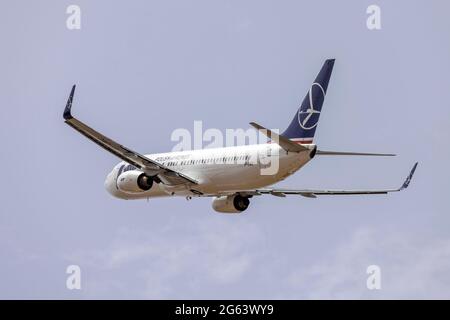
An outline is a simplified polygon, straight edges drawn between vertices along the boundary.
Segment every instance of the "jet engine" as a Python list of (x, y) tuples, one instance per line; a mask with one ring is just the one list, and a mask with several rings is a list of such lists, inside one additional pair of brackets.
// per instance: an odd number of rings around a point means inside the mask
[(223, 213), (239, 213), (245, 211), (249, 205), (249, 201), (248, 197), (244, 197), (239, 195), (231, 195), (229, 196), (221, 196), (213, 198), (212, 206), (215, 211)]
[(141, 171), (133, 170), (132, 170), (121, 173), (117, 180), (117, 185), (118, 189), (124, 192), (129, 193), (138, 193), (150, 190), (153, 184), (153, 178), (147, 175)]

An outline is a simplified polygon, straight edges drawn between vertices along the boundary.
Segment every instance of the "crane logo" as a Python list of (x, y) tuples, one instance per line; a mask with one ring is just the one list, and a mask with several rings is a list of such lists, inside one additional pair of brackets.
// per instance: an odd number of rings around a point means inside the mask
[[(323, 88), (319, 83), (315, 82), (312, 85), (308, 93), (309, 107), (306, 103), (299, 109), (298, 116), (298, 122), (301, 128), (308, 130), (315, 128), (317, 125), (320, 113), (319, 110), (314, 109), (313, 94), (314, 94), (321, 94), (317, 92), (320, 91), (322, 95), (321, 103), (325, 96), (325, 92)], [(313, 90), (316, 85), (320, 90), (316, 89), (314, 93)], [(315, 99), (316, 103), (319, 100)], [(312, 115), (317, 114), (317, 117)]]

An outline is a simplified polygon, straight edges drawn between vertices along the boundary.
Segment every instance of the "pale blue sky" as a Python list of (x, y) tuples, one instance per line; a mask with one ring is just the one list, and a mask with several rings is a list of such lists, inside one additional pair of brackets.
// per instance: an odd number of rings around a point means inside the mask
[[(450, 186), (448, 139), (449, 135), (450, 5), (445, 1), (96, 1), (6, 1), (0, 13), (0, 104), (3, 181), (0, 185), (0, 298), (428, 298), (450, 298), (450, 247), (448, 190)], [(78, 84), (73, 110), (78, 117), (105, 134), (142, 153), (170, 151), (174, 144), (169, 137), (176, 128), (192, 129), (194, 120), (202, 120), (205, 128), (247, 128), (250, 121), (283, 130), (288, 124), (325, 58), (337, 59), (315, 138), (320, 148), (328, 150), (396, 152), (396, 158), (317, 158), (280, 186), (296, 188), (353, 188), (394, 187), (400, 185), (415, 161), (420, 163), (409, 190), (388, 196), (302, 198), (256, 197), (243, 215), (223, 215), (213, 212), (209, 199), (160, 199), (136, 202), (113, 199), (103, 188), (104, 177), (119, 160), (96, 146), (63, 123), (62, 112), (72, 83)], [(82, 268), (82, 291), (67, 291), (65, 268), (72, 263)], [(366, 27), (366, 6), (375, 3), (381, 7), (382, 31), (369, 31)], [(382, 291), (366, 290), (366, 268), (375, 263), (382, 269)], [(70, 4), (78, 4), (82, 11), (82, 30), (66, 30), (66, 8)]]

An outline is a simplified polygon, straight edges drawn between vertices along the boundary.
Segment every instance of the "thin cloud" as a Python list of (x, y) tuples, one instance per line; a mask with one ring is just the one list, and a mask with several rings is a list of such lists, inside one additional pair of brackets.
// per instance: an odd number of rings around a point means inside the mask
[[(332, 299), (404, 299), (408, 298), (419, 299), (435, 298), (440, 299), (448, 299), (450, 295), (449, 291), (450, 277), (448, 273), (450, 266), (450, 239), (435, 240), (431, 242), (423, 241), (419, 234), (407, 234), (391, 229), (385, 229), (361, 228), (354, 233), (349, 242), (343, 244), (331, 255), (324, 257), (318, 262), (311, 266), (292, 271), (287, 280), (292, 290), (306, 292), (306, 298)], [(373, 264), (381, 266), (382, 284), (381, 290), (368, 290), (366, 286), (366, 268)]]

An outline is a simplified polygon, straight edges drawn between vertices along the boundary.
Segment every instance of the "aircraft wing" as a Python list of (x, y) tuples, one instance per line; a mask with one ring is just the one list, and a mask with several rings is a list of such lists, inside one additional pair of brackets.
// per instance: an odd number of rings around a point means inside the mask
[(418, 164), (417, 161), (412, 168), (409, 174), (404, 182), (400, 188), (389, 189), (359, 190), (331, 190), (295, 189), (286, 189), (272, 188), (264, 189), (246, 190), (235, 192), (233, 194), (239, 194), (243, 196), (251, 196), (262, 195), (267, 194), (275, 196), (284, 197), (287, 195), (300, 195), (305, 197), (314, 198), (321, 195), (357, 195), (380, 194), (386, 194), (392, 192), (396, 192), (401, 191), (407, 188), (412, 178)]
[(75, 84), (72, 89), (65, 108), (63, 116), (66, 124), (70, 126), (95, 143), (124, 161), (131, 164), (152, 176), (157, 175), (163, 183), (170, 185), (187, 184), (185, 183), (198, 184), (197, 181), (179, 172), (177, 172), (151, 159), (120, 144), (96, 131), (72, 116), (71, 110), (75, 88)]

